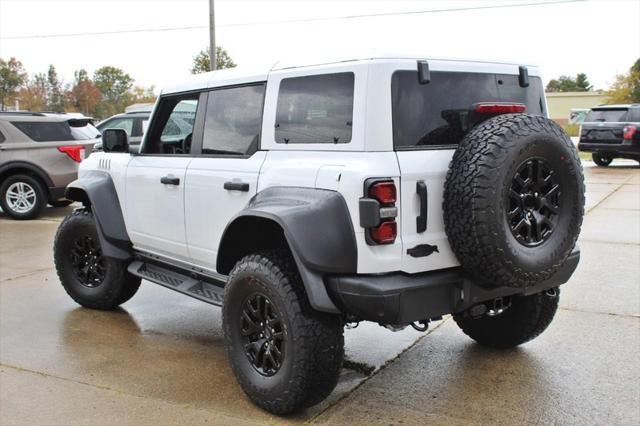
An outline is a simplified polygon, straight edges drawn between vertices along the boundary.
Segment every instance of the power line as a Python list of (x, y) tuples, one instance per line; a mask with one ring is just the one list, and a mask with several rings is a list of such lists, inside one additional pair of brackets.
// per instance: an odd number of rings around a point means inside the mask
[[(393, 12), (369, 14), (351, 15), (335, 17), (309, 18), (287, 20), (271, 21), (260, 21), (243, 23), (221, 24), (216, 27), (238, 27), (280, 24), (301, 23), (368, 18), (391, 16), (416, 15), (420, 14), (453, 12), (496, 9), (525, 7), (584, 2), (589, 0), (557, 0), (553, 1), (548, 1), (528, 3), (517, 3), (504, 5), (477, 6), (456, 8), (436, 9), (415, 11)], [(0, 37), (0, 39), (8, 40), (54, 38), (69, 37), (92, 36), (154, 32), (166, 32), (205, 29), (209, 26), (182, 26), (180, 27), (171, 27), (140, 29), (88, 32), (53, 34), (14, 36)]]

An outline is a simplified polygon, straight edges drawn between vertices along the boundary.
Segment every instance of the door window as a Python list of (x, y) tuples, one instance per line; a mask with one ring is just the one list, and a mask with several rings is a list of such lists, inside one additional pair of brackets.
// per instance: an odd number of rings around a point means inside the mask
[(141, 152), (151, 154), (160, 154), (177, 155), (190, 153), (199, 94), (167, 97), (161, 100), (158, 109), (151, 126), (151, 132)]
[(129, 136), (132, 136), (133, 130), (133, 126), (134, 122), (133, 118), (117, 118), (108, 122), (105, 126), (101, 126), (102, 129), (122, 129), (126, 131)]
[(222, 89), (211, 91), (208, 96), (202, 150), (202, 154), (217, 155), (249, 155), (254, 153), (258, 148), (260, 133), (265, 88), (265, 84)]

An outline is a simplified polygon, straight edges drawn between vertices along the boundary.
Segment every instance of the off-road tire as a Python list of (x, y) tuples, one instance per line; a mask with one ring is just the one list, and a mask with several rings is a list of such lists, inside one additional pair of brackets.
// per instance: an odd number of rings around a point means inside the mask
[(102, 256), (101, 251), (97, 252), (97, 257), (101, 259), (104, 270), (104, 278), (100, 284), (95, 287), (88, 287), (80, 281), (74, 268), (72, 256), (72, 248), (78, 238), (88, 237), (96, 244), (99, 250), (99, 240), (93, 215), (89, 210), (79, 209), (67, 216), (60, 225), (56, 234), (54, 242), (54, 260), (58, 276), (62, 285), (71, 298), (80, 305), (88, 308), (102, 310), (111, 310), (129, 300), (137, 291), (140, 285), (141, 279), (127, 272), (127, 262)]
[[(228, 357), (237, 380), (244, 391), (255, 404), (274, 414), (286, 414), (314, 405), (326, 398), (336, 386), (344, 355), (343, 325), (339, 316), (315, 311), (310, 305), (299, 274), (291, 256), (287, 251), (275, 250), (248, 255), (236, 263), (228, 278), (222, 311), (224, 332)], [(247, 356), (242, 340), (240, 319), (245, 302), (256, 293), (267, 296), (281, 318), (284, 335), (284, 356), (279, 370), (273, 376), (265, 376), (256, 369)]]
[[(467, 272), (486, 287), (508, 286), (520, 288), (543, 282), (559, 270), (572, 251), (579, 234), (584, 212), (584, 182), (581, 164), (576, 150), (570, 139), (556, 123), (543, 117), (523, 114), (508, 114), (491, 118), (472, 129), (461, 142), (454, 155), (446, 178), (443, 205), (445, 228), (451, 246), (458, 259)], [(553, 232), (547, 232), (537, 246), (526, 245), (515, 233), (511, 220), (520, 221), (527, 218), (509, 219), (508, 209), (513, 198), (513, 187), (518, 171), (527, 167), (532, 162), (547, 164), (559, 186), (553, 196), (557, 202)], [(537, 202), (546, 205), (541, 194)], [(537, 176), (542, 181), (549, 182)]]
[(66, 207), (72, 204), (74, 202), (71, 200), (56, 200), (52, 201), (49, 201), (49, 203), (52, 207), (57, 208), (61, 208)]
[(609, 166), (612, 162), (613, 161), (613, 157), (606, 155), (598, 153), (592, 153), (592, 157), (593, 161), (597, 166), (601, 167), (605, 167)]
[[(28, 220), (37, 218), (41, 213), (47, 203), (47, 193), (46, 188), (39, 179), (25, 174), (16, 174), (5, 179), (0, 185), (0, 206), (5, 214), (16, 220)], [(9, 206), (6, 199), (7, 193), (12, 184), (22, 182), (33, 188), (35, 195), (35, 200), (33, 206), (30, 210), (23, 212), (16, 211)]]
[(453, 314), (453, 318), (464, 333), (483, 346), (504, 349), (511, 348), (532, 340), (546, 330), (553, 319), (558, 307), (559, 297), (559, 289), (550, 290), (528, 296), (511, 296), (511, 305), (503, 313), (496, 316), (490, 316), (484, 315), (479, 318), (473, 318), (468, 311), (461, 313)]

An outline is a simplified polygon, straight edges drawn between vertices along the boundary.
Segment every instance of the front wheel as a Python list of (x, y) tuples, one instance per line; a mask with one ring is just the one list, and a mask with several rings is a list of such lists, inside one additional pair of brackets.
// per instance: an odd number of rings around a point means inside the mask
[(488, 303), (481, 316), (474, 316), (472, 312), (477, 311), (477, 307), (452, 315), (455, 321), (464, 333), (480, 344), (486, 346), (496, 348), (511, 348), (517, 346), (533, 339), (543, 332), (550, 324), (557, 310), (559, 299), (559, 289), (556, 288), (528, 296), (513, 296)]
[(604, 167), (606, 167), (610, 165), (613, 159), (613, 157), (599, 153), (592, 153), (592, 158), (594, 162), (597, 166)]
[(284, 414), (314, 405), (328, 396), (336, 386), (344, 354), (344, 343), (342, 323), (338, 316), (322, 313), (312, 309), (307, 298), (302, 282), (291, 257), (286, 251), (270, 251), (246, 256), (237, 263), (229, 276), (225, 292), (223, 311), (223, 325), (228, 356), (235, 375), (241, 387), (253, 402), (264, 409), (275, 414)]
[(84, 307), (102, 310), (108, 310), (113, 309), (130, 299), (138, 290), (141, 280), (128, 272), (126, 262), (103, 256), (95, 223), (92, 213), (87, 210), (76, 210), (65, 218), (59, 227), (54, 240), (54, 261), (61, 284), (72, 299)]

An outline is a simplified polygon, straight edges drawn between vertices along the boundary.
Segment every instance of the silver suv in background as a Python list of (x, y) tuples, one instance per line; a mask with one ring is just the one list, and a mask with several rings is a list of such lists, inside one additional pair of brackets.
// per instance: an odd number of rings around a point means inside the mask
[(32, 219), (38, 216), (47, 203), (55, 207), (62, 207), (71, 203), (63, 197), (66, 185), (76, 179), (79, 163), (90, 154), (93, 146), (100, 139), (100, 132), (91, 124), (93, 119), (77, 114), (27, 112), (1, 112), (0, 117), (0, 206), (5, 214), (15, 219)]
[[(96, 124), (96, 127), (101, 133), (108, 128), (119, 129), (123, 129), (129, 137), (129, 144), (131, 148), (138, 149), (140, 145), (144, 132), (146, 129), (151, 112), (150, 108), (149, 110), (138, 110), (115, 115), (108, 118)], [(102, 142), (100, 141), (93, 148), (94, 151), (102, 151)]]

